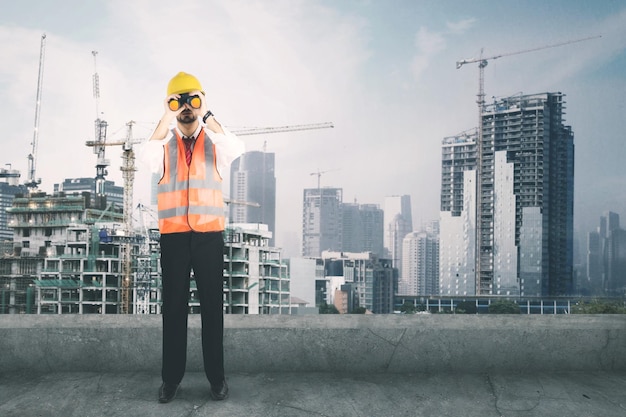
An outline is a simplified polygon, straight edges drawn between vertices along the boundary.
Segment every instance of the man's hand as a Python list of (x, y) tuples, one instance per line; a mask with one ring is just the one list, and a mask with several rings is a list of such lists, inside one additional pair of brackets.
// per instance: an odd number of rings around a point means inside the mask
[[(205, 123), (207, 128), (216, 133), (224, 133), (224, 132), (221, 126), (214, 117), (215, 116), (211, 115), (207, 119)], [(208, 108), (205, 95), (200, 92), (201, 91), (197, 91), (189, 94), (198, 94), (201, 99), (201, 104), (200, 108), (196, 114), (198, 115), (201, 121), (207, 112)]]
[(169, 106), (170, 100), (174, 99), (178, 100), (180, 98), (180, 94), (172, 94), (167, 97), (164, 101), (164, 113), (149, 140), (159, 140), (163, 139), (167, 136), (171, 122), (181, 112), (182, 112), (185, 106), (180, 106), (176, 111), (172, 111)]

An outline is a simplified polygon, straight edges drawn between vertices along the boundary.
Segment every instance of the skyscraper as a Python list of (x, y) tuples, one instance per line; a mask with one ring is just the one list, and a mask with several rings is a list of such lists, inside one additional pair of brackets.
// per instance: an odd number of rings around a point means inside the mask
[[(465, 153), (459, 161), (445, 156), (442, 161), (441, 250), (444, 259), (454, 259), (447, 251), (466, 248), (468, 253), (475, 252), (473, 269), (459, 261), (459, 272), (450, 270), (451, 264), (442, 265), (441, 285), (453, 291), (459, 283), (450, 282), (460, 274), (466, 275), (468, 284), (475, 281), (474, 293), (480, 295), (530, 295), (537, 296), (569, 294), (572, 289), (573, 269), (573, 192), (574, 154), (573, 133), (570, 127), (564, 125), (564, 95), (560, 93), (545, 93), (504, 98), (484, 107), (482, 114), (481, 164), (478, 179), (475, 174), (478, 151), (469, 138), (465, 146)], [(450, 224), (459, 223), (459, 217), (469, 214), (465, 209), (476, 210), (473, 225), (469, 218), (461, 223), (465, 224), (463, 242), (450, 243)], [(463, 183), (462, 194), (457, 193), (461, 178)], [(444, 149), (452, 145), (444, 138)], [(478, 203), (472, 208), (472, 194)]]
[(323, 250), (336, 251), (341, 251), (342, 243), (342, 198), (343, 190), (339, 188), (322, 187), (322, 188), (304, 189), (303, 204), (302, 233), (302, 255), (306, 257), (320, 257)]
[(387, 257), (392, 260), (393, 267), (397, 269), (400, 277), (402, 274), (402, 243), (405, 236), (413, 231), (410, 195), (401, 195), (399, 196), (389, 196), (385, 197), (384, 212), (384, 225), (385, 229), (384, 240), (384, 245), (387, 251)]
[(276, 223), (275, 225), (276, 209), (275, 153), (257, 151), (251, 151), (245, 153), (234, 161), (231, 166), (229, 216), (232, 223), (260, 223), (267, 224), (272, 234), (270, 241), (271, 246), (275, 246)]

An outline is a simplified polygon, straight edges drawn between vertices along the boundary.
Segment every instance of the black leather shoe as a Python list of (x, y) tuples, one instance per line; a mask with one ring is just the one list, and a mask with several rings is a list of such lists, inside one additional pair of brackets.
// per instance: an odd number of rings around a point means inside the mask
[(180, 384), (174, 384), (163, 382), (159, 390), (159, 403), (167, 403), (173, 400), (176, 396)]
[(211, 384), (211, 389), (210, 391), (212, 399), (217, 401), (218, 400), (223, 400), (227, 398), (228, 397), (229, 389), (227, 384), (225, 380), (220, 384), (212, 385)]

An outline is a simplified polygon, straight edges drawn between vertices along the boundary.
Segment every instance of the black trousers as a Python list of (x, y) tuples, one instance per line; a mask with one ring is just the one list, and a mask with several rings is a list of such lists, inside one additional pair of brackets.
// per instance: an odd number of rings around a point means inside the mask
[(190, 283), (190, 275), (193, 270), (201, 307), (202, 339), (202, 349), (205, 373), (210, 384), (220, 384), (224, 379), (223, 331), (223, 262), (224, 244), (222, 232), (212, 232), (206, 233), (189, 232), (185, 233), (162, 234), (160, 238), (162, 277), (162, 317), (163, 321), (162, 380), (169, 383), (180, 383), (185, 373), (187, 348), (188, 306)]

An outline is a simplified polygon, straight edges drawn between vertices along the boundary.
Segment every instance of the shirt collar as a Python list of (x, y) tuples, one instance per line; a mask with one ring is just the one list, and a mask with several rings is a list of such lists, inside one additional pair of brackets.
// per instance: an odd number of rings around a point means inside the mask
[[(202, 124), (198, 124), (198, 126), (196, 130), (194, 132), (192, 136), (196, 140), (202, 128)], [(179, 128), (176, 125), (176, 130), (178, 134), (179, 134), (181, 138), (185, 137)]]

